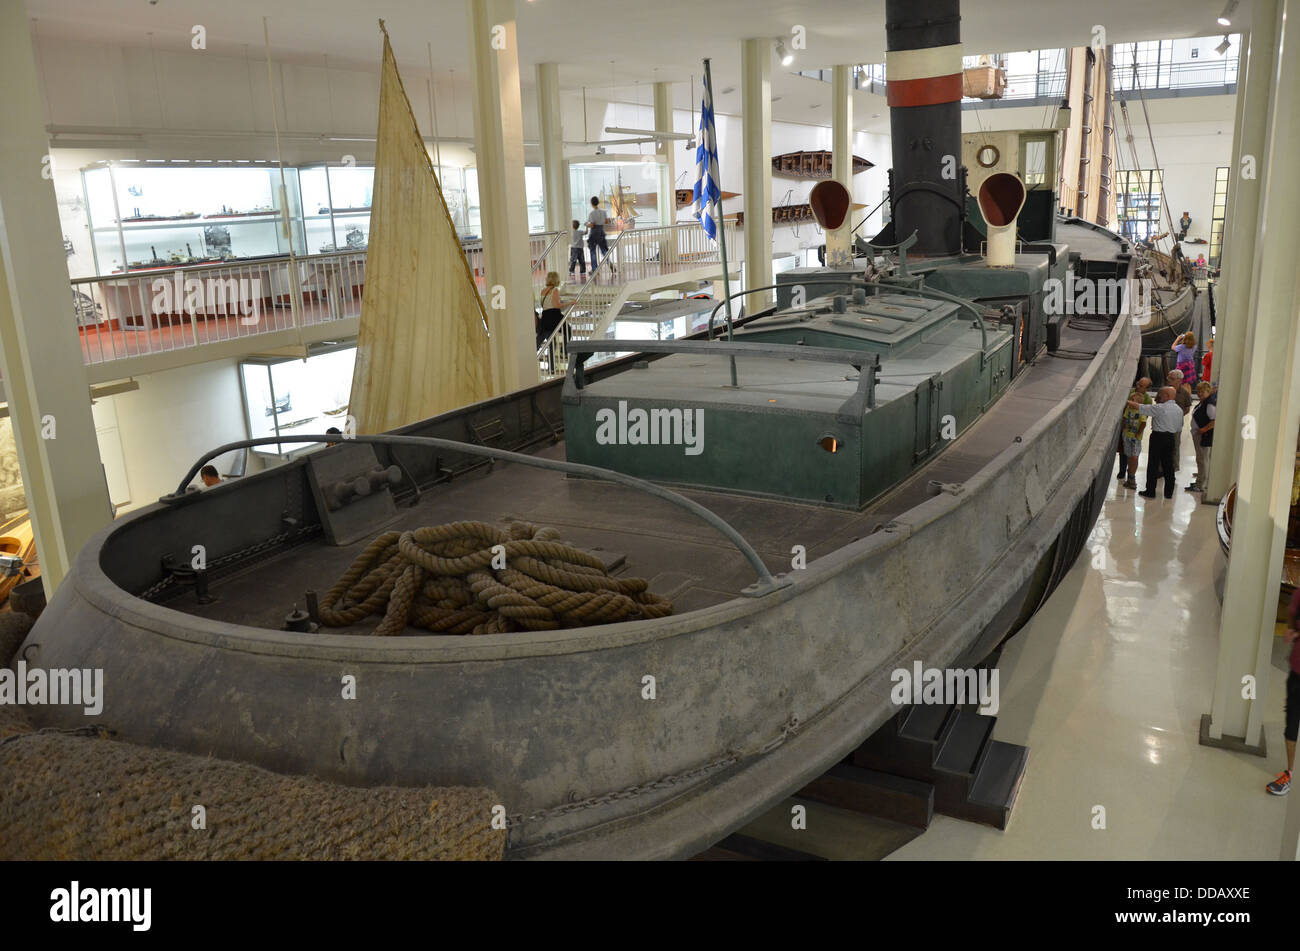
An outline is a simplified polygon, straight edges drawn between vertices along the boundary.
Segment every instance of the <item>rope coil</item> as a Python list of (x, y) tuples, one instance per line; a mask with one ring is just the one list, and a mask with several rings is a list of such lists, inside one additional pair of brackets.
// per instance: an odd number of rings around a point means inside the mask
[(322, 599), (318, 615), (323, 624), (333, 627), (351, 626), (376, 613), (384, 616), (372, 635), (400, 636), (409, 625), (440, 634), (487, 634), (531, 630), (552, 630), (671, 615), (672, 602), (649, 591), (644, 579), (609, 577), (600, 558), (561, 542), (555, 529), (516, 521), (503, 529), (481, 522), (459, 522), (401, 532), (385, 532), (371, 542)]

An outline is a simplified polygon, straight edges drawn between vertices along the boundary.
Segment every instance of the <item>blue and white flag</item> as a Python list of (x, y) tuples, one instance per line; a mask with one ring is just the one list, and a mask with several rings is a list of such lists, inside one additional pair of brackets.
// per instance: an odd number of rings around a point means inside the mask
[(696, 154), (697, 168), (697, 180), (694, 187), (694, 213), (709, 238), (716, 240), (715, 210), (720, 214), (721, 191), (718, 184), (719, 174), (717, 145), (712, 92), (708, 78), (704, 79), (699, 130), (699, 141)]

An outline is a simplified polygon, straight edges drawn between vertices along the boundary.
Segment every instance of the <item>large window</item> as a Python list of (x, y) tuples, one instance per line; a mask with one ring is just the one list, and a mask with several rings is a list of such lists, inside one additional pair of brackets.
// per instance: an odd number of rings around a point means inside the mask
[(1211, 267), (1219, 267), (1226, 214), (1226, 210), (1229, 179), (1229, 167), (1225, 166), (1216, 168), (1215, 184), (1208, 261)]
[(1160, 170), (1121, 170), (1118, 176), (1117, 205), (1120, 233), (1131, 240), (1135, 241), (1148, 239), (1161, 232), (1162, 192), (1162, 178)]

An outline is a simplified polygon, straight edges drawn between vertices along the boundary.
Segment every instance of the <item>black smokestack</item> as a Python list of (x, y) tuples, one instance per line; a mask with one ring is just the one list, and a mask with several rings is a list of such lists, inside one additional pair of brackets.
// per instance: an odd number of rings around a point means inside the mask
[(893, 228), (896, 241), (903, 241), (915, 230), (919, 240), (912, 253), (931, 255), (959, 253), (962, 245), (961, 124), (962, 73), (959, 0), (886, 0), (887, 61), (887, 91), (890, 108), (893, 167)]

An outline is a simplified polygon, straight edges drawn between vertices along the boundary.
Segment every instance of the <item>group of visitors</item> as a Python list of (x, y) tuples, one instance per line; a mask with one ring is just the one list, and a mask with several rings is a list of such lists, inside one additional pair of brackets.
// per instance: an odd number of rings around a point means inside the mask
[[(605, 231), (609, 216), (600, 206), (600, 199), (594, 195), (590, 200), (592, 209), (586, 221), (585, 226), (576, 219), (571, 220), (568, 271), (570, 279), (574, 278), (575, 267), (579, 269), (585, 283), (587, 270), (582, 248), (585, 239), (589, 252), (593, 276), (599, 264), (597, 249), (601, 251), (601, 259), (609, 254)], [(611, 262), (610, 266), (616, 273), (617, 267)]]
[[(1213, 354), (1212, 338), (1200, 362), (1200, 380), (1197, 379), (1196, 338), (1188, 332), (1173, 347), (1178, 367), (1167, 374), (1165, 385), (1153, 396), (1148, 392), (1153, 382), (1147, 377), (1139, 378), (1130, 392), (1122, 420), (1118, 478), (1126, 488), (1136, 489), (1135, 476), (1140, 453), (1142, 436), (1148, 419), (1152, 422), (1145, 490), (1137, 494), (1154, 499), (1157, 479), (1164, 477), (1164, 498), (1172, 498), (1179, 457), (1179, 444), (1186, 418), (1190, 415), (1190, 430), (1198, 469), (1186, 491), (1203, 491), (1202, 482), (1207, 479), (1215, 425), (1217, 388), (1210, 383)], [(1285, 640), (1291, 645), (1285, 703), (1285, 740), (1286, 768), (1265, 786), (1268, 793), (1279, 796), (1289, 794), (1294, 767), (1296, 741), (1300, 733), (1300, 589), (1292, 598)], [(1191, 397), (1193, 389), (1198, 399), (1194, 406)]]
[[(1181, 436), (1188, 416), (1198, 468), (1186, 490), (1193, 492), (1203, 491), (1202, 480), (1207, 478), (1216, 412), (1217, 390), (1209, 381), (1213, 352), (1213, 340), (1198, 365), (1195, 335), (1190, 332), (1181, 336), (1172, 348), (1176, 356), (1177, 368), (1169, 372), (1154, 396), (1149, 392), (1152, 382), (1148, 377), (1139, 378), (1130, 392), (1122, 420), (1117, 478), (1126, 488), (1137, 489), (1136, 474), (1147, 421), (1151, 421), (1145, 489), (1137, 494), (1147, 498), (1155, 498), (1156, 483), (1163, 478), (1163, 496), (1172, 499), (1181, 455)], [(1193, 393), (1197, 401), (1193, 406)]]
[[(573, 280), (577, 267), (585, 284), (587, 275), (587, 265), (583, 253), (584, 238), (590, 253), (591, 269), (594, 274), (600, 262), (609, 252), (605, 231), (609, 216), (600, 206), (600, 199), (594, 195), (590, 200), (592, 210), (589, 214), (585, 225), (575, 218), (571, 220), (569, 248), (568, 277)], [(540, 349), (551, 336), (563, 320), (563, 311), (560, 290), (561, 282), (559, 272), (551, 271), (546, 274), (546, 282), (540, 296), (540, 313), (535, 319), (536, 345)], [(616, 274), (617, 268), (611, 260), (610, 267)]]

